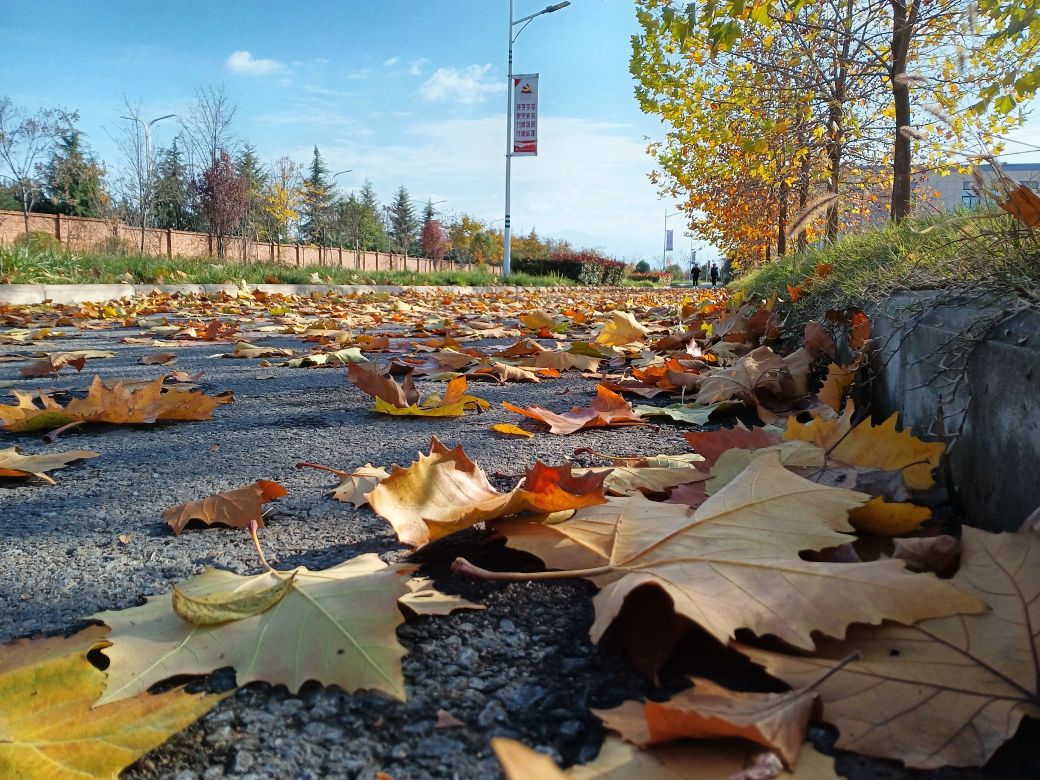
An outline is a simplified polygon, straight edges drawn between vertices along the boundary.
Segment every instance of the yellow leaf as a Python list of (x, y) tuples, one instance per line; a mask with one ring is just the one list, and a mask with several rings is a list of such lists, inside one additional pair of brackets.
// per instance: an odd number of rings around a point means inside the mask
[(894, 536), (907, 533), (917, 529), (921, 524), (931, 518), (932, 513), (929, 508), (907, 503), (888, 503), (881, 497), (875, 497), (869, 503), (849, 511), (849, 521), (858, 531), (886, 536)]
[(532, 438), (534, 434), (515, 425), (502, 423), (490, 426), (492, 430), (506, 436), (524, 438)]
[(106, 675), (85, 659), (90, 649), (107, 647), (106, 627), (92, 626), (71, 637), (16, 641), (0, 648), (0, 776), (7, 778), (46, 778), (50, 780), (82, 780), (86, 778), (115, 778), (120, 771), (210, 710), (225, 695), (192, 695), (178, 689), (155, 695), (145, 693), (110, 705), (91, 708), (104, 689)]
[(596, 343), (617, 346), (643, 340), (649, 331), (636, 320), (630, 312), (614, 310), (609, 313), (608, 317), (596, 338)]
[(196, 597), (190, 596), (174, 586), (172, 593), (172, 601), (174, 612), (183, 619), (197, 626), (210, 626), (254, 616), (266, 611), (282, 600), (292, 587), (297, 572), (293, 571), (286, 577), (279, 576), (268, 588), (243, 592), (219, 591)]

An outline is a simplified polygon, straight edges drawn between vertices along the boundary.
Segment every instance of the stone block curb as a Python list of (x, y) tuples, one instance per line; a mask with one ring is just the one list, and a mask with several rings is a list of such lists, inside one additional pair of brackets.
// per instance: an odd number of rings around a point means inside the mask
[[(234, 295), (241, 289), (233, 284), (179, 284), (175, 285), (117, 284), (49, 285), (20, 284), (0, 285), (0, 304), (15, 305), (34, 305), (47, 301), (57, 304), (73, 304), (87, 302), (101, 303), (116, 300), (145, 296), (153, 292), (188, 295), (215, 294), (226, 293)], [(490, 294), (535, 289), (546, 291), (573, 290), (569, 287), (525, 288), (505, 285), (480, 287), (457, 286), (345, 285), (294, 284), (249, 284), (248, 289), (273, 294), (306, 297), (314, 293), (324, 294), (331, 293), (346, 296), (374, 294), (398, 295), (408, 290), (426, 293), (443, 292), (455, 295)]]

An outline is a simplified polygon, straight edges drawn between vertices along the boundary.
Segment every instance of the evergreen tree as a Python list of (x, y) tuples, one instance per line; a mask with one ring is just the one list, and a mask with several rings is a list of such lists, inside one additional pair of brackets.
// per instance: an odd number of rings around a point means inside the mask
[(268, 185), (268, 174), (262, 164), (254, 146), (246, 143), (236, 157), (235, 162), (235, 173), (245, 182), (247, 189), (247, 199), (246, 210), (243, 222), (243, 235), (253, 238), (258, 237), (264, 230), (263, 222), (265, 215), (264, 200)]
[(300, 233), (303, 240), (313, 243), (323, 243), (325, 230), (327, 229), (333, 197), (332, 188), (328, 175), (329, 171), (320, 154), (319, 149), (315, 146), (308, 176), (304, 181), (302, 201), (302, 216), (300, 226)]
[(380, 217), (381, 207), (373, 186), (367, 178), (360, 192), (359, 203), (360, 201), (362, 226), (360, 232), (362, 247), (367, 250), (386, 251), (390, 250), (390, 242)]
[(390, 235), (395, 249), (400, 252), (408, 254), (417, 238), (418, 226), (411, 200), (406, 188), (402, 185), (398, 190), (389, 211)]
[(156, 167), (152, 213), (155, 227), (179, 230), (196, 230), (200, 225), (192, 207), (192, 194), (194, 187), (179, 137), (174, 139), (170, 147), (161, 151)]
[(83, 132), (70, 128), (61, 133), (45, 167), (46, 193), (54, 212), (74, 216), (97, 217), (107, 213), (110, 201), (103, 184), (104, 169), (95, 159), (82, 142)]
[(433, 206), (432, 198), (430, 198), (424, 206), (422, 220), (422, 226), (424, 230), (427, 225), (436, 220), (436, 212)]

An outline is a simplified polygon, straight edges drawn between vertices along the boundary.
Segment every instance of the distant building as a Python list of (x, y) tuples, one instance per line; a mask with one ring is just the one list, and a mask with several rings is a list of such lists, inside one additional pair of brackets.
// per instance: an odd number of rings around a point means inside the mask
[[(979, 192), (977, 182), (972, 173), (953, 172), (945, 176), (933, 174), (922, 180), (915, 186), (916, 193), (920, 201), (930, 210), (950, 211), (961, 208), (976, 208), (982, 205), (983, 195)], [(1006, 174), (1020, 183), (1028, 186), (1036, 192), (1040, 192), (1040, 163), (1009, 163), (999, 166)], [(978, 166), (983, 180), (989, 183), (996, 177), (990, 163)]]

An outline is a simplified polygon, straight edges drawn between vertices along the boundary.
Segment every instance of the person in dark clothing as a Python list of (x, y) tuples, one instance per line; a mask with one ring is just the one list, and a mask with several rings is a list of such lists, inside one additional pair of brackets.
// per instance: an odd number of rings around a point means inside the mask
[(698, 286), (701, 270), (700, 266), (696, 264), (692, 264), (690, 272), (691, 281), (693, 286)]
[(719, 279), (719, 269), (717, 265), (713, 263), (710, 268), (710, 278), (711, 284), (713, 288), (717, 286)]

